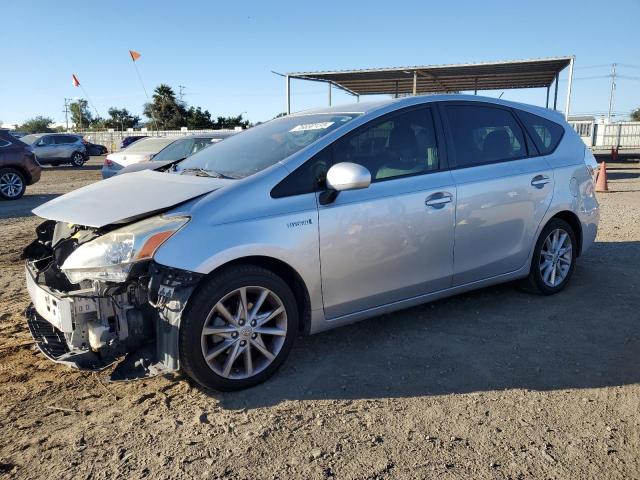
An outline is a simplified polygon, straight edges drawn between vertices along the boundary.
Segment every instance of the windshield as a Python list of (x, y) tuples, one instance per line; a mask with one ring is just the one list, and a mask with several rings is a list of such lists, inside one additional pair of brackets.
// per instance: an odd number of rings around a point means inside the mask
[(147, 138), (144, 138), (133, 143), (129, 146), (124, 149), (128, 153), (148, 153), (146, 152), (154, 153), (158, 152), (171, 143), (176, 140), (175, 138), (157, 137), (151, 137)]
[(233, 178), (243, 178), (260, 171), (286, 158), (314, 142), (331, 131), (345, 124), (360, 114), (357, 113), (336, 113), (332, 114), (313, 114), (281, 117), (247, 130), (194, 154), (179, 164), (178, 171), (194, 170), (211, 172)]
[(215, 140), (211, 138), (187, 138), (183, 139), (177, 140), (165, 148), (152, 158), (155, 161), (173, 161), (182, 159), (212, 144)]
[(21, 141), (29, 145), (30, 145), (37, 141), (42, 136), (30, 134), (32, 135), (27, 135), (20, 138)]

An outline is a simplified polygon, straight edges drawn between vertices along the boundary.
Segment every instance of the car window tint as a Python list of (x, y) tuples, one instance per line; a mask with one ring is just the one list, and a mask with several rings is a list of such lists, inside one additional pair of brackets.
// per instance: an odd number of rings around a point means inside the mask
[(452, 139), (457, 167), (465, 167), (501, 161), (519, 159), (527, 156), (526, 148), (523, 133), (515, 118), (508, 110), (489, 106), (455, 105), (446, 105), (445, 110)]
[(173, 142), (158, 153), (153, 159), (157, 161), (171, 161), (184, 158), (191, 154), (191, 150), (195, 141), (191, 139), (180, 139)]
[(323, 189), (325, 185), (326, 175), (328, 169), (331, 163), (331, 148), (325, 148), (291, 173), (272, 190), (271, 195), (273, 198), (277, 198), (314, 192)]
[(65, 135), (58, 135), (53, 137), (54, 143), (57, 144), (68, 144), (73, 142), (73, 137), (72, 137)]
[(42, 144), (46, 145), (50, 145), (54, 144), (52, 136), (45, 136), (41, 138), (41, 140)]
[(357, 163), (366, 167), (371, 173), (372, 181), (376, 181), (437, 170), (439, 166), (438, 150), (433, 119), (430, 108), (420, 108), (404, 112), (366, 128), (356, 134), (336, 142), (334, 149), (334, 163), (347, 162)]
[(543, 154), (549, 154), (556, 148), (564, 133), (564, 128), (560, 125), (554, 122), (530, 113), (518, 110), (517, 114), (521, 119), (539, 151)]

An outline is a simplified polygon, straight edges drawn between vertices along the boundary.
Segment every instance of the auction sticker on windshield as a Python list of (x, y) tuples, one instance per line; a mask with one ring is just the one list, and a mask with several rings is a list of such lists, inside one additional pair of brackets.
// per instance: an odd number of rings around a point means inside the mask
[(292, 132), (296, 132), (316, 130), (323, 130), (329, 127), (336, 122), (319, 122), (317, 123), (301, 124), (296, 126), (289, 131)]

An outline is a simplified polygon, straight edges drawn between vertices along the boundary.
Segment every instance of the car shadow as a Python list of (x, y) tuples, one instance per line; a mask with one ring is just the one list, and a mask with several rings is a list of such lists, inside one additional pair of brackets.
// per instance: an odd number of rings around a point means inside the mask
[(513, 389), (548, 390), (593, 388), (640, 383), (640, 334), (639, 325), (640, 285), (635, 266), (640, 265), (640, 242), (599, 242), (578, 262), (572, 282), (562, 293), (547, 297), (522, 292), (510, 284), (492, 287), (379, 317), (309, 337), (299, 338), (290, 356), (279, 373), (262, 385), (243, 391), (231, 393), (212, 393), (224, 408), (234, 409), (263, 407), (291, 400), (341, 400), (428, 396)]
[(17, 200), (8, 201), (4, 200), (0, 200), (0, 219), (22, 218), (34, 215), (30, 212), (37, 207), (59, 196), (59, 194), (30, 194), (28, 190), (23, 197)]

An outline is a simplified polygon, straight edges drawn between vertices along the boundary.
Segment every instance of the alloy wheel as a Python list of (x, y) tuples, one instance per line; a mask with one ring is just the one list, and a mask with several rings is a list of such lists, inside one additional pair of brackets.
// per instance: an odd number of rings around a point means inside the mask
[(233, 290), (216, 303), (204, 323), (201, 336), (202, 353), (207, 364), (216, 374), (229, 379), (246, 379), (260, 373), (274, 361), (284, 344), (287, 331), (287, 316), (283, 301), (272, 291), (264, 287), (248, 286)]
[(84, 163), (84, 159), (81, 153), (75, 153), (72, 158), (72, 164), (78, 167), (82, 167)]
[(17, 198), (21, 193), (23, 189), (23, 180), (17, 173), (13, 172), (4, 172), (0, 177), (0, 191), (5, 197), (10, 199)]
[(542, 245), (539, 262), (539, 266), (542, 279), (545, 284), (550, 287), (555, 287), (561, 284), (567, 276), (570, 270), (573, 259), (572, 245), (571, 236), (564, 230), (559, 228), (550, 232)]

